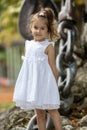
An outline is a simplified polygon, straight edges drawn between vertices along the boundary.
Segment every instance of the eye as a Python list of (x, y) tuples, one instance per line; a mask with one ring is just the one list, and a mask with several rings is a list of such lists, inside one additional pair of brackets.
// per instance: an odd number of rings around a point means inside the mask
[(42, 26), (41, 30), (45, 30), (44, 26), (43, 28)]
[(34, 26), (34, 29), (38, 29), (38, 27), (36, 26)]

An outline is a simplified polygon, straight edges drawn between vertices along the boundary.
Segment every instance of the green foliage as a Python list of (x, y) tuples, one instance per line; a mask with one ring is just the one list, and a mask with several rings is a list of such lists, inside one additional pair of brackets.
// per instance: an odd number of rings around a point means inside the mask
[(6, 57), (5, 53), (1, 52), (0, 53), (0, 60), (5, 60), (6, 58)]
[(18, 39), (19, 35), (18, 30), (18, 24), (17, 26), (18, 22), (18, 15), (20, 11), (21, 5), (21, 1), (19, 0), (20, 1), (16, 0), (12, 0), (6, 1), (8, 0), (4, 0), (0, 1), (0, 42), (9, 43), (10, 43), (13, 41), (11, 40)]
[(10, 6), (15, 7), (19, 7), (21, 3), (21, 0), (17, 1), (19, 0), (12, 0), (6, 1), (8, 0), (3, 0), (1, 1), (0, 2), (0, 10), (1, 14), (9, 8)]

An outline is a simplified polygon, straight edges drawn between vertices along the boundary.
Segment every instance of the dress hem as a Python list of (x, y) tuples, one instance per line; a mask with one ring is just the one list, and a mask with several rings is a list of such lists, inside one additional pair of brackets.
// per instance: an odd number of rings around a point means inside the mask
[(43, 104), (39, 105), (29, 102), (31, 103), (27, 103), (21, 104), (23, 103), (17, 103), (16, 101), (16, 106), (21, 108), (22, 109), (30, 110), (41, 109), (46, 110), (59, 109), (60, 108), (60, 104)]

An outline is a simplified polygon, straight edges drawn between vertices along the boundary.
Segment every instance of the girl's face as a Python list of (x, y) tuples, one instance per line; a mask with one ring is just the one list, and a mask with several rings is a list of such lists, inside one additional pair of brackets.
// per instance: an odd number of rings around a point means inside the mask
[(46, 23), (48, 22), (44, 19), (40, 18), (39, 18), (34, 21), (33, 22), (31, 26), (31, 31), (35, 41), (41, 41), (45, 40), (48, 36), (48, 28)]

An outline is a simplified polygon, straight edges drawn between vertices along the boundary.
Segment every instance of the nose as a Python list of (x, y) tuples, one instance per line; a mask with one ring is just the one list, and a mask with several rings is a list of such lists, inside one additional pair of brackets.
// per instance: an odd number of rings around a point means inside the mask
[(40, 33), (40, 29), (37, 29), (37, 32)]

